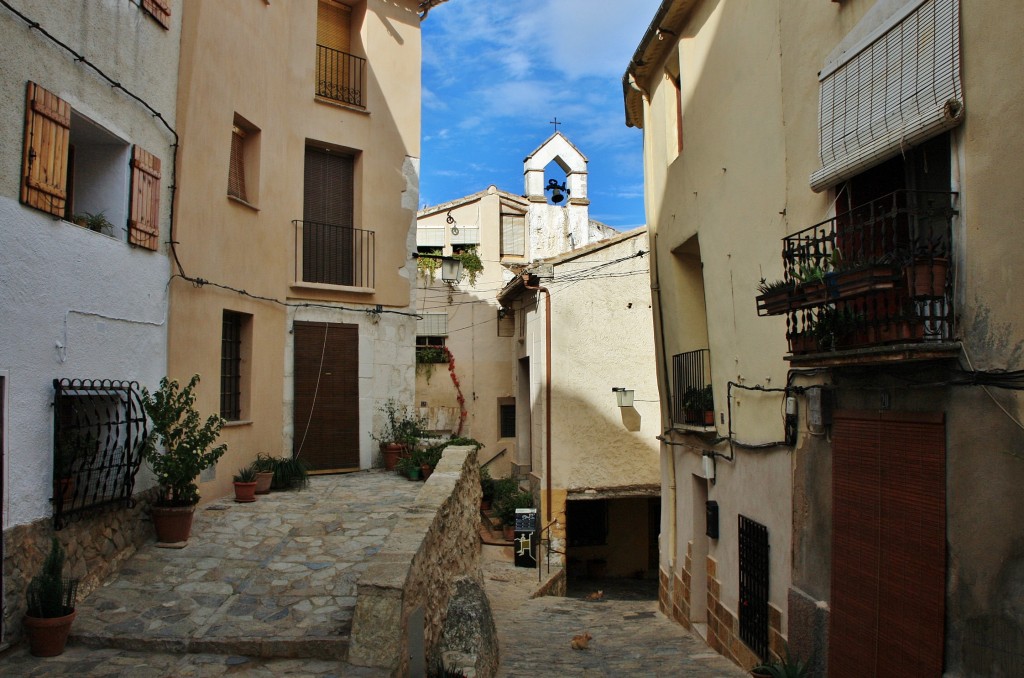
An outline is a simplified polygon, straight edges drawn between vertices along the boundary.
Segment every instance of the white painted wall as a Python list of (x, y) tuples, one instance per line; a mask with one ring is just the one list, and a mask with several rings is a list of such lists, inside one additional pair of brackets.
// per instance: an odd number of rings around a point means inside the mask
[[(8, 455), (4, 494), (8, 506), (6, 527), (51, 516), (53, 402), (53, 378), (101, 378), (134, 380), (153, 389), (166, 371), (166, 333), (168, 258), (26, 208), (7, 196), (0, 196), (0, 319), (0, 368), (9, 374)], [(152, 484), (144, 481), (138, 489)]]
[[(55, 378), (125, 379), (154, 389), (166, 371), (167, 341), (167, 286), (171, 268), (163, 245), (169, 225), (173, 135), (139, 103), (116, 90), (8, 10), (0, 9), (0, 210), (0, 370), (7, 378), (6, 444), (4, 484), (5, 528), (51, 517), (53, 382)], [(95, 233), (19, 204), (27, 80), (40, 84), (125, 144), (138, 144), (162, 159), (160, 252), (131, 247), (124, 240), (127, 198), (127, 146), (110, 147), (124, 165), (110, 176), (123, 193), (112, 206), (101, 207), (116, 227), (115, 238)], [(16, 8), (141, 98), (174, 127), (181, 7), (174, 1), (170, 31), (161, 27), (134, 3), (110, 1), (55, 3), (44, 0), (18, 0)], [(145, 466), (136, 481), (136, 491), (153, 485)], [(87, 168), (80, 168), (80, 180), (91, 181)]]

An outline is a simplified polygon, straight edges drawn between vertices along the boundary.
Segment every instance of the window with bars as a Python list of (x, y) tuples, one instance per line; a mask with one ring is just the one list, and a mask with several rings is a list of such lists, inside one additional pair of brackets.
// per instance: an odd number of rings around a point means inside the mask
[(71, 520), (105, 506), (118, 504), (132, 507), (134, 482), (142, 461), (142, 448), (148, 434), (147, 421), (142, 405), (139, 386), (136, 382), (107, 380), (54, 379), (54, 416), (53, 483), (54, 529), (62, 529)]
[(501, 256), (511, 256), (522, 257), (526, 256), (525, 242), (526, 238), (526, 220), (523, 214), (504, 213), (500, 216), (502, 221), (501, 242)]
[(247, 316), (241, 313), (224, 310), (222, 321), (221, 365), (220, 414), (226, 420), (237, 421), (242, 419), (242, 383), (243, 379), (242, 368), (243, 331)]
[(258, 204), (260, 130), (240, 116), (235, 113), (232, 128), (227, 194), (231, 197), (251, 205)]
[(740, 638), (762, 659), (768, 659), (769, 602), (769, 544), (767, 527), (743, 515), (739, 515), (739, 612)]
[(28, 82), (22, 175), (20, 201), (24, 204), (93, 230), (154, 251), (159, 246), (160, 159), (136, 145), (132, 145), (76, 111), (68, 103), (34, 82)]
[(510, 398), (501, 398), (499, 401), (499, 438), (516, 438), (516, 409), (515, 400)]

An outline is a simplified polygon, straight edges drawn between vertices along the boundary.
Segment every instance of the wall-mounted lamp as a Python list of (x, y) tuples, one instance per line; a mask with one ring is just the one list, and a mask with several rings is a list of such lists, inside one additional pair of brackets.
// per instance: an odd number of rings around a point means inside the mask
[(441, 264), (441, 281), (448, 283), (456, 283), (460, 281), (463, 275), (463, 265), (461, 260), (451, 257), (413, 252), (411, 258), (424, 258), (440, 260)]
[(562, 202), (566, 196), (570, 195), (570, 191), (567, 188), (565, 182), (560, 184), (554, 179), (550, 179), (544, 190), (552, 192), (551, 201), (555, 204)]
[(633, 406), (634, 398), (634, 390), (623, 388), (625, 387), (613, 387), (612, 390), (616, 394), (618, 407), (622, 408), (631, 407)]

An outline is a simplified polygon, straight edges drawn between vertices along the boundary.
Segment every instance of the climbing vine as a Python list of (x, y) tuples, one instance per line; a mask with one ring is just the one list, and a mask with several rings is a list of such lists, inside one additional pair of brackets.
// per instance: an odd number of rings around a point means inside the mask
[(458, 427), (454, 436), (461, 436), (465, 420), (468, 416), (468, 412), (465, 408), (465, 399), (462, 393), (459, 380), (455, 370), (455, 358), (448, 347), (443, 347), (442, 349), (448, 361), (448, 369), (454, 386), (455, 386), (460, 413)]

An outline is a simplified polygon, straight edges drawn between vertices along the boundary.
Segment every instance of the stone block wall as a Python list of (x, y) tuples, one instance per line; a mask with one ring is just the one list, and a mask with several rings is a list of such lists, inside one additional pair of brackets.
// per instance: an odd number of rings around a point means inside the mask
[(389, 536), (382, 549), (374, 556), (359, 583), (348, 659), (352, 664), (388, 669), (395, 675), (404, 675), (408, 669), (407, 627), (413, 610), (423, 608), (425, 649), (428, 660), (436, 655), (454, 582), (460, 577), (468, 576), (482, 582), (478, 530), (481, 491), (476, 450), (472, 447), (448, 447), (439, 463), (410, 508)]
[(51, 536), (56, 535), (66, 551), (65, 575), (80, 579), (78, 596), (81, 600), (91, 592), (143, 543), (154, 535), (148, 512), (157, 491), (153, 489), (135, 495), (136, 505), (132, 508), (112, 506), (78, 518), (59, 531), (54, 530), (52, 518), (14, 526), (3, 532), (3, 636), (0, 641), (5, 645), (18, 641), (22, 633), (22, 618), (26, 610), (26, 591), (29, 581), (38, 571), (50, 549)]

